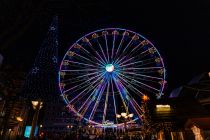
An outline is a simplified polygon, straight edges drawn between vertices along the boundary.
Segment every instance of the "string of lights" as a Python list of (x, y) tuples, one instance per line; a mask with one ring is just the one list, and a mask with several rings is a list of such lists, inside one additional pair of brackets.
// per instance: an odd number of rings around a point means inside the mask
[(23, 97), (29, 99), (35, 99), (50, 100), (47, 98), (53, 95), (58, 94), (59, 91), (58, 86), (58, 18), (59, 17), (55, 16), (48, 30), (47, 36), (44, 40), (40, 49), (37, 56), (36, 55), (35, 61), (31, 70), (30, 70), (24, 85), (23, 90)]

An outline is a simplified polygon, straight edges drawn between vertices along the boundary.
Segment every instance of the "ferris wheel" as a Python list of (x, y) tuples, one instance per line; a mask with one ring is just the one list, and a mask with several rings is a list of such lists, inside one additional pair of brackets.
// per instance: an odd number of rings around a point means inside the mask
[(59, 73), (59, 83), (61, 95), (68, 107), (80, 117), (92, 124), (97, 125), (103, 125), (107, 120), (116, 125), (120, 125), (121, 124), (116, 115), (121, 112), (132, 113), (133, 117), (131, 121), (141, 120), (142, 113), (141, 102), (142, 96), (146, 95), (150, 97), (154, 96), (155, 97), (160, 98), (163, 93), (165, 85), (165, 69), (162, 57), (156, 48), (151, 42), (141, 35), (135, 32), (126, 29), (116, 28), (107, 28), (92, 32), (82, 37), (73, 44), (68, 50), (62, 60)]

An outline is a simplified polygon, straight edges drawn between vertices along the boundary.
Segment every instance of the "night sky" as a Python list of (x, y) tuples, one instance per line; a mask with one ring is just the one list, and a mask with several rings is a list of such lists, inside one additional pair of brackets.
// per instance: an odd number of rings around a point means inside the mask
[(53, 15), (56, 14), (59, 16), (59, 40), (60, 44), (59, 49), (59, 59), (61, 60), (70, 45), (76, 41), (79, 38), (89, 32), (99, 29), (109, 27), (119, 27), (132, 30), (141, 34), (152, 42), (160, 52), (166, 65), (167, 73), (168, 88), (166, 92), (168, 94), (173, 89), (187, 83), (187, 82), (200, 73), (210, 71), (210, 7), (210, 2), (206, 0), (196, 2), (179, 0), (173, 1), (138, 1), (115, 2), (106, 0), (107, 1), (93, 0), (84, 2), (81, 0), (46, 0), (43, 2), (38, 2), (34, 0), (23, 0), (22, 3), (14, 2), (11, 0), (5, 0), (0, 2), (1, 16), (0, 26), (1, 30), (0, 37), (0, 52), (5, 56), (5, 63), (9, 63), (16, 67), (22, 67), (27, 72), (32, 65), (44, 38)]

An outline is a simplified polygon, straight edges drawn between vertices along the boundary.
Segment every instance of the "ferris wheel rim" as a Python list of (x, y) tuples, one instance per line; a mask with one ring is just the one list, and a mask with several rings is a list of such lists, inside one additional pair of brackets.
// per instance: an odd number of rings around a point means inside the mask
[[(105, 29), (100, 29), (89, 33), (84, 35), (84, 36), (81, 37), (74, 43), (69, 47), (61, 62), (59, 72), (59, 83), (61, 82), (60, 77), (60, 72), (62, 69), (62, 64), (66, 57), (69, 50), (71, 50), (73, 46), (79, 42), (79, 41), (88, 36), (95, 33), (103, 31), (114, 30), (127, 31), (137, 35), (144, 39), (148, 41), (151, 46), (154, 47), (158, 55), (160, 56), (161, 60), (162, 67), (164, 70), (163, 78), (165, 81), (165, 66), (162, 58), (159, 52), (155, 46), (154, 46), (152, 42), (151, 42), (146, 38), (140, 34), (130, 30), (121, 28), (103, 28)], [(165, 85), (164, 83), (161, 89), (160, 96), (163, 94), (164, 93), (162, 93), (165, 87)], [(59, 87), (60, 89), (62, 95), (64, 93), (62, 92), (60, 84), (59, 85)], [(66, 104), (68, 104), (68, 102), (69, 101), (65, 100)], [(99, 125), (100, 123), (95, 122), (95, 124)], [(87, 121), (92, 121), (90, 120), (88, 119), (89, 120)], [(87, 119), (87, 118), (85, 118), (83, 119)], [(94, 123), (94, 121), (91, 122)]]

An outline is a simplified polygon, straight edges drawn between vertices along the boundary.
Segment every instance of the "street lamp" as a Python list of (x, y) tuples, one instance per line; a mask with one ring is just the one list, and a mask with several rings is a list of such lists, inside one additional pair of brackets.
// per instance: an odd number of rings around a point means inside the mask
[(131, 118), (135, 115), (131, 113), (132, 114), (130, 114), (127, 116)]
[(121, 118), (121, 115), (117, 114), (116, 116), (117, 118)]
[[(33, 105), (33, 109), (37, 110), (35, 109), (41, 109), (43, 106), (43, 102), (39, 101), (31, 101), (32, 105)], [(39, 107), (38, 108), (38, 106), (39, 106)]]
[(18, 122), (22, 122), (24, 120), (20, 117), (16, 117), (16, 119)]
[(124, 112), (122, 112), (121, 115), (117, 114), (116, 115), (117, 118), (120, 119), (118, 118), (123, 118), (124, 126), (125, 132), (127, 132), (127, 121), (135, 115), (132, 113), (128, 114)]
[(39, 111), (43, 106), (43, 101), (42, 103), (40, 99), (37, 101), (31, 101), (31, 102), (33, 106), (33, 108), (35, 111), (32, 122), (32, 125), (30, 135), (30, 140), (32, 140), (34, 136), (34, 132), (37, 125), (38, 115), (39, 115)]
[(124, 117), (128, 114), (123, 112), (122, 112), (121, 115), (123, 117)]

